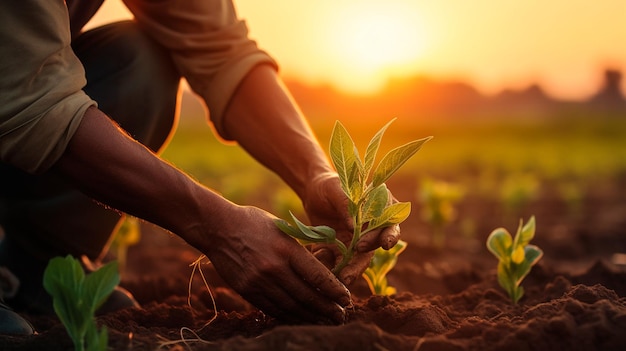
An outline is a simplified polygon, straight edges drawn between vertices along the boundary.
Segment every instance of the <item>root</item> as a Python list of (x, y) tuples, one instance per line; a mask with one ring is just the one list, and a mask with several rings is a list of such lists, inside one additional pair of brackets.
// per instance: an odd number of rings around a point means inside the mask
[[(176, 340), (169, 340), (161, 342), (157, 348), (157, 350), (171, 347), (169, 346), (184, 344), (185, 348), (191, 351), (190, 343), (214, 344), (214, 342), (202, 339), (197, 333), (213, 322), (218, 317), (217, 308), (215, 299), (201, 267), (202, 261), (206, 259), (210, 263), (205, 255), (201, 255), (198, 259), (189, 265), (192, 269), (188, 285), (188, 296), (187, 303), (193, 312), (193, 307), (191, 303), (192, 287), (194, 274), (198, 271), (206, 288), (210, 295), (214, 313), (211, 319), (196, 331), (195, 331), (188, 327), (181, 327), (179, 332), (180, 334), (180, 339)], [(186, 338), (184, 333), (189, 333), (194, 336), (191, 338)]]
[[(157, 350), (164, 348), (168, 348), (173, 345), (178, 346), (183, 343), (187, 350), (191, 350), (189, 343), (200, 343), (209, 345), (215, 343), (210, 341), (202, 339), (196, 332), (191, 329), (187, 327), (182, 327), (179, 332), (180, 332), (180, 340), (174, 340), (161, 342), (157, 348)], [(195, 337), (191, 338), (185, 338), (184, 332), (190, 333)]]
[[(211, 300), (214, 313), (212, 318), (203, 325), (198, 331), (200, 331), (204, 328), (212, 323), (217, 317), (217, 309), (216, 302), (211, 289), (201, 268), (202, 260), (206, 259), (206, 255), (202, 255), (189, 266), (193, 267), (190, 277), (188, 287), (188, 303), (189, 307), (193, 310), (191, 303), (191, 299), (193, 279), (196, 269), (199, 272), (205, 287), (209, 293)], [(210, 261), (206, 260), (210, 263)]]

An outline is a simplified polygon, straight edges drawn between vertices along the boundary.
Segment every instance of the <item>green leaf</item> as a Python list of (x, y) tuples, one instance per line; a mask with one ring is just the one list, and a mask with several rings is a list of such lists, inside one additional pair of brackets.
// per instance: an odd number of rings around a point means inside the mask
[(506, 229), (502, 228), (497, 228), (490, 234), (487, 240), (487, 247), (498, 259), (502, 260), (510, 256), (512, 243), (512, 238), (510, 234)]
[(339, 176), (342, 187), (347, 196), (352, 199), (352, 184), (355, 178), (354, 174), (352, 172), (358, 171), (358, 167), (356, 170), (353, 168), (358, 166), (357, 159), (360, 164), (360, 159), (354, 143), (351, 137), (343, 125), (338, 121), (336, 121), (331, 135), (330, 144), (330, 158)]
[(358, 212), (359, 212), (359, 207), (353, 201), (349, 199), (348, 204), (348, 211), (350, 215), (352, 218), (356, 217)]
[(405, 249), (408, 244), (400, 239), (397, 244), (392, 248), (388, 250), (385, 250), (381, 248), (376, 249), (369, 266), (371, 268), (379, 275), (385, 276), (395, 265), (399, 256)]
[(515, 242), (514, 246), (520, 246), (524, 247), (532, 240), (535, 234), (535, 219), (532, 215), (528, 222), (522, 227), (522, 222), (520, 219), (520, 224), (518, 230), (516, 234)]
[(292, 226), (286, 221), (282, 219), (275, 219), (274, 222), (277, 227), (283, 232), (288, 235), (299, 240), (307, 241), (308, 243), (309, 239), (303, 233), (296, 228)]
[(330, 243), (334, 241), (335, 237), (335, 232), (336, 231), (332, 230), (332, 237), (325, 236), (328, 233), (323, 230), (320, 232), (314, 231), (312, 226), (308, 226), (299, 220), (298, 220), (296, 216), (290, 211), (291, 216), (295, 223), (297, 228), (307, 237), (311, 240), (318, 242), (323, 242)]
[(87, 329), (87, 318), (81, 309), (76, 307), (77, 302), (80, 298), (74, 289), (65, 285), (59, 280), (48, 275), (47, 282), (47, 286), (46, 290), (53, 296), (53, 308), (59, 319), (65, 327), (68, 334), (73, 341), (75, 345), (83, 340), (85, 334)]
[(348, 198), (355, 203), (359, 203), (363, 194), (363, 181), (362, 168), (361, 161), (357, 158), (354, 163), (351, 167), (349, 174), (348, 182), (349, 190)]
[(500, 260), (498, 264), (497, 271), (497, 276), (499, 284), (507, 293), (511, 297), (513, 296), (516, 286), (514, 279), (512, 279), (512, 273), (508, 264), (504, 260)]
[(335, 230), (327, 226), (308, 226), (306, 225), (296, 218), (294, 214), (290, 212), (290, 214), (296, 225), (295, 227), (291, 226), (288, 222), (281, 219), (275, 219), (274, 222), (281, 231), (305, 243), (331, 243), (335, 242), (336, 234)]
[(367, 228), (367, 232), (380, 227), (384, 227), (396, 224), (400, 224), (402, 222), (410, 215), (411, 209), (411, 204), (408, 202), (399, 202), (389, 206), (384, 209), (382, 214), (378, 217), (371, 220)]
[(394, 149), (387, 153), (376, 168), (373, 177), (373, 188), (385, 182), (388, 179), (407, 161), (421, 148), (423, 144), (433, 137), (428, 137), (422, 139), (410, 142)]
[(396, 263), (399, 255), (403, 252), (407, 245), (408, 244), (400, 239), (395, 246), (389, 250), (385, 250), (381, 248), (376, 249), (369, 266), (364, 272), (363, 276), (367, 282), (371, 292), (376, 295), (384, 295), (393, 294), (396, 290), (393, 288), (388, 286), (386, 275), (392, 270)]
[(100, 336), (106, 335), (106, 331), (97, 333), (94, 315), (95, 311), (106, 299), (119, 282), (119, 275), (116, 262), (112, 262), (89, 274), (85, 274), (78, 260), (69, 255), (64, 258), (58, 257), (51, 259), (44, 273), (43, 284), (46, 291), (52, 296), (54, 309), (67, 331), (74, 344), (75, 350), (83, 350), (86, 336), (88, 343), (88, 350), (106, 350), (107, 340), (101, 341)]
[(372, 269), (368, 268), (363, 272), (362, 276), (365, 280), (366, 281), (371, 292), (376, 295), (378, 291), (379, 282), (377, 281), (377, 277)]
[(84, 300), (91, 302), (89, 307), (94, 313), (106, 300), (106, 299), (120, 282), (120, 278), (118, 264), (116, 261), (111, 261), (85, 277), (84, 286)]
[(373, 167), (378, 150), (384, 133), (389, 126), (396, 119), (394, 118), (382, 127), (374, 136), (370, 141), (366, 149), (364, 160), (364, 180), (367, 181), (367, 176), (371, 171)]
[(540, 260), (543, 255), (543, 251), (538, 247), (534, 245), (527, 245), (525, 248), (525, 261), (529, 263), (531, 266), (535, 264)]
[(44, 288), (53, 298), (53, 307), (59, 319), (65, 327), (71, 339), (77, 342), (84, 337), (86, 330), (86, 321), (88, 318), (82, 310), (82, 286), (85, 275), (79, 263), (75, 259), (68, 255), (67, 257), (56, 257), (50, 260), (44, 272), (43, 283)]
[(87, 344), (87, 351), (102, 351), (107, 350), (108, 342), (108, 333), (107, 328), (103, 327), (98, 332), (95, 325), (93, 327), (93, 331), (88, 334), (91, 334), (87, 336), (88, 343)]
[[(59, 281), (60, 284), (75, 292), (79, 291), (85, 277), (85, 273), (79, 263), (73, 257), (69, 256), (63, 257), (56, 257), (50, 260), (44, 272), (44, 280), (43, 282), (44, 288), (49, 289), (45, 286), (54, 280)], [(45, 279), (47, 275), (48, 279)]]
[(364, 204), (362, 209), (363, 217), (362, 221), (366, 222), (370, 221), (370, 220), (381, 216), (384, 210), (388, 203), (389, 199), (389, 191), (384, 183), (373, 189), (368, 195), (367, 199)]
[(314, 232), (318, 233), (326, 238), (332, 239), (334, 240), (336, 236), (336, 231), (332, 228), (328, 226), (322, 226), (324, 225), (320, 226), (316, 226), (310, 227)]

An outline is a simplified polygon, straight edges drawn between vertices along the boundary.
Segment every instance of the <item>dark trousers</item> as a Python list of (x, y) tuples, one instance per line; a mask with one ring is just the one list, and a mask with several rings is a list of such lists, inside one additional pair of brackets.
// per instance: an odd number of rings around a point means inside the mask
[[(41, 274), (48, 260), (55, 256), (71, 254), (77, 257), (85, 255), (92, 260), (97, 260), (105, 254), (112, 234), (120, 221), (122, 214), (97, 203), (83, 194), (53, 172), (38, 176), (29, 175), (7, 165), (0, 164), (0, 224), (5, 232), (5, 238), (0, 245), (0, 266), (6, 266), (21, 280), (21, 291), (29, 295), (41, 289)], [(72, 46), (85, 68), (87, 80), (86, 93), (97, 102), (99, 108), (114, 120), (134, 138), (156, 152), (164, 146), (175, 127), (177, 118), (180, 76), (166, 51), (148, 37), (131, 20), (101, 27), (81, 34), (73, 41)]]

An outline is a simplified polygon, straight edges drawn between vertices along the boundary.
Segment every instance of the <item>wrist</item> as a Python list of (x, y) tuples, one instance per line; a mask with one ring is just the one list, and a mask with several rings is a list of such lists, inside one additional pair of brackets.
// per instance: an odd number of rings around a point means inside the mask
[(232, 218), (237, 218), (236, 209), (240, 207), (207, 188), (201, 187), (199, 192), (197, 188), (189, 197), (191, 200), (189, 207), (182, 211), (177, 210), (177, 222), (174, 226), (173, 232), (177, 234), (192, 246), (206, 254), (212, 247), (216, 246), (220, 235), (228, 231), (228, 225)]
[(303, 190), (302, 194), (299, 194), (304, 206), (307, 211), (321, 207), (326, 207), (331, 208), (336, 205), (330, 202), (337, 200), (333, 194), (341, 192), (339, 176), (334, 170), (326, 170), (318, 173), (309, 178)]

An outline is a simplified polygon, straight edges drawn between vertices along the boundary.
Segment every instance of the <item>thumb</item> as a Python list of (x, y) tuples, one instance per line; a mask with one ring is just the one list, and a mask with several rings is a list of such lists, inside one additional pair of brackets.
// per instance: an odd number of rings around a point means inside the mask
[(374, 254), (373, 250), (369, 252), (361, 253), (356, 253), (348, 264), (344, 268), (339, 274), (339, 279), (345, 286), (352, 284), (357, 278), (361, 276), (364, 271), (368, 268)]

